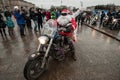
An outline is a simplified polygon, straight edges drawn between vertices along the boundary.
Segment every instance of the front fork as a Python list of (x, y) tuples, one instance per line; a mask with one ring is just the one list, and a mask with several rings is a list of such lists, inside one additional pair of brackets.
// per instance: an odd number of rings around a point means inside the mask
[(40, 51), (41, 44), (40, 43), (37, 49), (37, 54), (39, 55), (40, 54), (39, 50)]
[(113, 30), (116, 26), (117, 22), (115, 22), (112, 27)]
[[(45, 54), (42, 62), (41, 68), (44, 68), (45, 62), (46, 64), (46, 59), (48, 56), (49, 51), (51, 47), (53, 40), (53, 38), (51, 38), (51, 39), (48, 46)], [(39, 47), (39, 49), (40, 49), (40, 48)]]

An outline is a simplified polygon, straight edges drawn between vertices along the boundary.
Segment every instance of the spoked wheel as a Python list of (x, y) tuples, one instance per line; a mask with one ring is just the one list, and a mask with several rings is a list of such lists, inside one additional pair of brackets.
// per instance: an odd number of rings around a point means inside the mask
[(41, 69), (42, 62), (42, 58), (36, 58), (33, 60), (29, 60), (26, 64), (24, 68), (24, 77), (28, 80), (35, 80), (44, 72), (46, 68), (46, 63), (44, 67), (44, 68)]

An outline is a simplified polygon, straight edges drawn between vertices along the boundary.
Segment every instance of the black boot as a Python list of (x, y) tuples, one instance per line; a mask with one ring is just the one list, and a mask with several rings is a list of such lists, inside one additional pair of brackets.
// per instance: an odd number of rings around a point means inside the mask
[(72, 54), (72, 57), (75, 62), (77, 59), (75, 55), (76, 54)]

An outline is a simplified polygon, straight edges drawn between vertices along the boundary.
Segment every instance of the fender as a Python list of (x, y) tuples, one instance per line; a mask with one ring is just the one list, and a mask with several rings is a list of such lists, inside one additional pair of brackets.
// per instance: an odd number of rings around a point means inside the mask
[(42, 55), (38, 52), (39, 53), (34, 53), (29, 56), (28, 60), (34, 60), (34, 59), (42, 57), (44, 55)]

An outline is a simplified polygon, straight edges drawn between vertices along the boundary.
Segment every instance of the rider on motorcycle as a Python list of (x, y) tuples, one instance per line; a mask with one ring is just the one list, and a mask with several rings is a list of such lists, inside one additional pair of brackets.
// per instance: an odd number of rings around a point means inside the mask
[[(74, 40), (75, 42), (74, 31), (76, 28), (77, 27), (75, 19), (71, 16), (69, 14), (69, 10), (65, 9), (63, 9), (61, 13), (61, 17), (60, 15), (58, 19), (57, 20), (57, 22), (59, 27), (64, 27), (68, 24), (71, 23), (71, 24), (68, 28), (67, 26), (66, 32), (62, 33), (61, 31), (60, 34), (62, 34), (71, 38), (72, 38), (73, 42)], [(75, 54), (73, 52), (72, 56), (75, 61), (76, 59)], [(65, 42), (67, 43), (68, 42), (66, 38)]]
[(113, 16), (111, 11), (110, 10), (107, 14), (108, 18), (108, 22), (107, 25), (111, 23), (112, 23), (112, 16)]
[(120, 9), (116, 14), (116, 18), (118, 18), (119, 20), (120, 16)]

